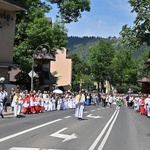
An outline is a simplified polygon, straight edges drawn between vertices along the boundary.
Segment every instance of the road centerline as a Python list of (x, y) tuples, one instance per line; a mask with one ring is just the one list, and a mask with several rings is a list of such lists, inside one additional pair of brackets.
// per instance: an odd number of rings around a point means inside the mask
[(98, 136), (93, 143), (89, 149), (89, 150), (93, 150), (96, 146), (104, 134), (108, 127), (111, 122), (116, 114), (118, 110), (115, 110), (115, 111), (112, 116), (104, 127), (100, 134)]

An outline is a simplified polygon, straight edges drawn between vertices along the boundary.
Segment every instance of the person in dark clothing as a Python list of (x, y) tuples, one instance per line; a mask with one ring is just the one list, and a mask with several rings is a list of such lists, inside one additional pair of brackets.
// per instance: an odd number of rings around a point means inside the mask
[[(14, 88), (12, 88), (10, 92), (9, 99), (10, 97), (10, 103), (12, 103), (14, 95), (16, 94), (16, 92)], [(13, 112), (13, 108), (12, 106), (12, 110)]]
[(129, 107), (129, 95), (126, 96), (127, 107)]
[(106, 107), (106, 95), (104, 94), (102, 94), (101, 98), (102, 102), (102, 106), (105, 107)]

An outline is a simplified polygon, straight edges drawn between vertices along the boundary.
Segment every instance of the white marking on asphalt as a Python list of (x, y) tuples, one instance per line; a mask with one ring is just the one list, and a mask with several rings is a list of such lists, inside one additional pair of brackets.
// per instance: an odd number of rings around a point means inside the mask
[(116, 114), (118, 110), (115, 110), (114, 114), (112, 116), (103, 129), (96, 139), (93, 143), (89, 149), (89, 150), (93, 150), (96, 146), (100, 140), (107, 129), (109, 125), (113, 119)]
[(92, 114), (90, 114), (86, 116), (92, 118), (96, 119), (101, 118), (105, 118), (101, 116), (92, 116)]
[(20, 147), (13, 147), (8, 150), (61, 150), (59, 149), (50, 149), (38, 148), (32, 148)]
[(88, 113), (88, 111), (83, 112), (86, 113)]
[(71, 118), (71, 116), (65, 116), (67, 117), (63, 117), (65, 118), (68, 119), (66, 118)]
[(101, 110), (99, 107), (97, 110)]
[(51, 136), (65, 139), (61, 142), (63, 142), (77, 138), (77, 137), (74, 132), (72, 135), (60, 134), (60, 132), (61, 132), (67, 129), (68, 128), (64, 128), (50, 135)]
[(31, 148), (19, 147), (13, 147), (8, 150), (40, 150), (40, 148)]
[(0, 144), (2, 142), (10, 139), (18, 136), (26, 133), (40, 128), (46, 126), (57, 122), (62, 120), (63, 119), (58, 119), (53, 121), (37, 126), (26, 130), (13, 134), (8, 136), (0, 139)]
[(91, 110), (91, 112), (94, 112), (96, 110)]
[(102, 150), (110, 134), (114, 124), (116, 120), (119, 113), (119, 110), (116, 115), (109, 128), (107, 132), (100, 145), (98, 149), (98, 150)]

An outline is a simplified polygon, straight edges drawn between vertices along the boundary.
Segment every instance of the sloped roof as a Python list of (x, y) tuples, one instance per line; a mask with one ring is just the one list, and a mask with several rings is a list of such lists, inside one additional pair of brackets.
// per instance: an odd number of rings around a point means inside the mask
[(25, 10), (23, 11), (27, 10), (22, 6), (16, 2), (12, 0), (0, 0), (0, 9), (6, 10), (9, 11), (16, 11)]
[(150, 64), (150, 58), (148, 58), (145, 63), (146, 64)]
[(147, 83), (150, 83), (150, 82), (149, 78), (145, 77), (143, 77), (143, 78), (138, 80), (138, 82), (145, 83), (143, 82)]

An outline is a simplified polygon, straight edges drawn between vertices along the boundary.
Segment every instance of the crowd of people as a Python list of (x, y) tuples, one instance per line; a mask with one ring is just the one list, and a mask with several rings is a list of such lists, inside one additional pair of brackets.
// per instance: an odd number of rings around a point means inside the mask
[[(14, 117), (18, 118), (21, 117), (22, 114), (34, 114), (41, 113), (45, 111), (46, 111), (65, 110), (79, 107), (80, 109), (75, 112), (81, 112), (77, 114), (80, 114), (79, 118), (83, 117), (82, 116), (84, 105), (82, 104), (85, 104), (85, 97), (83, 93), (77, 92), (71, 93), (73, 92), (68, 91), (63, 93), (64, 94), (59, 94), (47, 91), (41, 92), (40, 90), (36, 91), (29, 91), (28, 93), (28, 90), (20, 91), (22, 90), (15, 90), (13, 87), (11, 91), (11, 92), (4, 95), (4, 90), (0, 89), (0, 114), (2, 117), (3, 118), (4, 117), (3, 113), (4, 109), (4, 97), (6, 97), (7, 101), (9, 98), (10, 102), (10, 105), (14, 114)], [(82, 96), (80, 100), (76, 97), (81, 94), (82, 94)]]
[(91, 105), (92, 102), (95, 105), (99, 105), (101, 101), (100, 99), (100, 95), (96, 93), (90, 94), (92, 93), (86, 93), (85, 91), (73, 92), (67, 91), (62, 94), (59, 94), (47, 91), (41, 92), (40, 90), (38, 91), (32, 91), (28, 92), (28, 90), (21, 91), (19, 90), (15, 90), (13, 87), (11, 91), (11, 92), (4, 95), (4, 91), (0, 91), (0, 113), (2, 117), (4, 117), (2, 111), (3, 113), (4, 107), (4, 97), (6, 97), (10, 100), (10, 104), (14, 113), (14, 117), (20, 117), (21, 114), (34, 114), (41, 113), (45, 111), (65, 110), (73, 108), (75, 109), (75, 117), (79, 116), (78, 117), (80, 121), (81, 120), (83, 116), (83, 113), (84, 105)]
[(14, 112), (14, 117), (20, 117), (21, 114), (34, 114), (41, 113), (45, 111), (65, 110), (74, 108), (75, 110), (75, 117), (77, 117), (80, 121), (83, 117), (84, 104), (85, 105), (89, 105), (94, 104), (95, 106), (100, 105), (102, 106), (100, 107), (110, 107), (111, 109), (112, 105), (116, 105), (116, 109), (119, 109), (121, 105), (135, 109), (136, 112), (140, 112), (141, 115), (145, 115), (150, 118), (150, 95), (147, 96), (145, 95), (123, 94), (115, 94), (117, 95), (102, 93), (89, 93), (84, 91), (74, 92), (67, 91), (62, 94), (59, 94), (47, 91), (41, 92), (40, 90), (38, 91), (32, 91), (28, 92), (28, 90), (21, 91), (19, 90), (15, 90), (13, 87), (9, 94), (5, 91), (0, 88), (0, 114), (3, 119), (3, 114), (4, 106), (7, 98), (8, 99), (9, 98), (11, 102), (12, 111)]
[(126, 99), (127, 103), (127, 107), (133, 108), (134, 110), (142, 115), (146, 115), (149, 119), (150, 117), (150, 94), (146, 95), (140, 95), (134, 96), (136, 95), (133, 94), (129, 95)]

